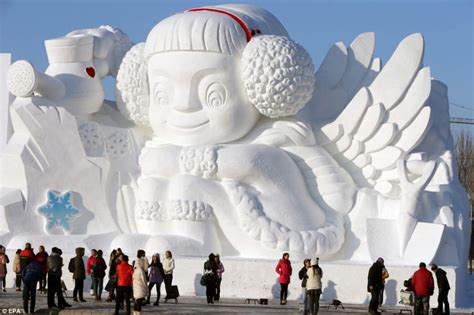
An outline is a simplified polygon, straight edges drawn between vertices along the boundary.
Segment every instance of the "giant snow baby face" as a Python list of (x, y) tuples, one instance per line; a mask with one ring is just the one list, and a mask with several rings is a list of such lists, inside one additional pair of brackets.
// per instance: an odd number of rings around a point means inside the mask
[(258, 111), (249, 104), (243, 87), (240, 83), (240, 59), (235, 57), (218, 53), (200, 52), (196, 51), (188, 52), (169, 52), (156, 54), (149, 59), (148, 68), (148, 73), (150, 89), (150, 124), (157, 136), (167, 142), (185, 145), (223, 143), (237, 139), (245, 135), (254, 125), (259, 117)]
[[(119, 107), (126, 116), (138, 123), (150, 124), (156, 137), (165, 142), (180, 145), (194, 145), (228, 143), (244, 137), (255, 125), (262, 114), (274, 118), (293, 115), (307, 103), (312, 95), (314, 83), (314, 67), (310, 57), (302, 47), (289, 39), (282, 25), (269, 12), (251, 6), (231, 5), (191, 10), (171, 16), (157, 24), (149, 34), (145, 45), (140, 44), (133, 48), (125, 58), (118, 75), (117, 100)], [(130, 81), (129, 76), (136, 76)]]

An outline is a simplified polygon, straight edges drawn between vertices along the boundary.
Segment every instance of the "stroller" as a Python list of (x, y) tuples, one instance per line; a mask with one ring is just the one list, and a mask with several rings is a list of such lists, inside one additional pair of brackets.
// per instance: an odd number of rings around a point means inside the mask
[(400, 314), (404, 313), (405, 312), (411, 314), (412, 314), (412, 309), (414, 305), (415, 300), (414, 293), (412, 290), (411, 282), (411, 278), (409, 279), (404, 281), (404, 286), (405, 288), (400, 290), (400, 299), (399, 304), (400, 304), (406, 307), (405, 308), (400, 310)]

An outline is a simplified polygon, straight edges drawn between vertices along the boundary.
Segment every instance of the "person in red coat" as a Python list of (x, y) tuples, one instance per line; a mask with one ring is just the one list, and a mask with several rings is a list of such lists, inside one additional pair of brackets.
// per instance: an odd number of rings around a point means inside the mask
[(421, 314), (425, 315), (429, 315), (429, 299), (432, 294), (433, 296), (434, 286), (434, 282), (432, 274), (426, 267), (425, 263), (421, 262), (419, 265), (419, 269), (416, 271), (412, 277), (412, 286), (415, 296), (415, 302), (414, 311), (415, 315)]
[(23, 271), (30, 261), (32, 261), (36, 259), (36, 257), (34, 253), (30, 243), (26, 243), (25, 245), (25, 249), (20, 252), (20, 272), (22, 273)]
[(130, 315), (131, 309), (130, 301), (133, 295), (132, 288), (133, 267), (128, 263), (129, 259), (127, 255), (123, 255), (121, 262), (116, 268), (117, 282), (117, 297), (116, 301), (115, 314), (118, 315), (120, 307), (123, 303), (124, 299), (126, 304), (127, 310), (127, 314)]
[(280, 304), (283, 305), (287, 303), (286, 298), (287, 300), (287, 296), (288, 286), (290, 282), (290, 278), (292, 274), (292, 270), (291, 263), (289, 259), (289, 255), (288, 253), (284, 253), (282, 257), (279, 261), (275, 269), (276, 272), (280, 275), (279, 278), (279, 282), (281, 286), (280, 299)]
[[(91, 278), (91, 295), (95, 296), (96, 289), (95, 284), (96, 283), (95, 276), (93, 272), (94, 267), (97, 263), (97, 251), (96, 249), (92, 249), (91, 251), (91, 255), (89, 257), (87, 261), (86, 268), (86, 272)], [(97, 296), (96, 299), (97, 301)]]

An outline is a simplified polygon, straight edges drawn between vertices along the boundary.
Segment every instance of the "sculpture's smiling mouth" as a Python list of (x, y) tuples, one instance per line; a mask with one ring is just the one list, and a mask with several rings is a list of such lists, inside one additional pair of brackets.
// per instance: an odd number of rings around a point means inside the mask
[(188, 113), (172, 112), (167, 118), (165, 122), (170, 126), (177, 129), (193, 130), (204, 126), (209, 123), (209, 119), (202, 112)]
[(209, 122), (209, 120), (207, 120), (202, 122), (195, 124), (197, 123), (191, 124), (172, 123), (171, 123), (168, 121), (166, 121), (167, 124), (172, 127), (180, 129), (187, 129), (191, 130), (192, 129), (196, 129), (203, 126), (208, 124)]

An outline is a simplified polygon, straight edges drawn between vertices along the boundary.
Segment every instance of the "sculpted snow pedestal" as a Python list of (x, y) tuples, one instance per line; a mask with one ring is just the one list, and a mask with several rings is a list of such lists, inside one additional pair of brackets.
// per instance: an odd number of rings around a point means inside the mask
[[(21, 200), (5, 205), (2, 211), (8, 222), (13, 222), (11, 207), (24, 207), (25, 216), (31, 221), (27, 228), (8, 223), (4, 238), (14, 243), (16, 235), (35, 233), (45, 235), (67, 232), (95, 246), (144, 247), (152, 252), (165, 247), (182, 254), (201, 255), (212, 251), (248, 258), (275, 258), (285, 251), (298, 258), (319, 256), (326, 260), (368, 262), (383, 255), (388, 263), (407, 265), (435, 260), (438, 264), (461, 265), (466, 261), (469, 228), (467, 198), (457, 179), (452, 151), (446, 86), (431, 79), (429, 68), (422, 68), (424, 42), (420, 34), (410, 35), (402, 41), (383, 68), (379, 59), (373, 59), (374, 37), (371, 33), (360, 34), (349, 47), (337, 42), (329, 51), (316, 73), (309, 54), (290, 38), (281, 23), (267, 11), (252, 6), (228, 5), (191, 10), (171, 16), (156, 25), (145, 42), (131, 47), (122, 33), (111, 28), (75, 31), (60, 41), (66, 41), (74, 60), (61, 60), (61, 52), (49, 62), (58, 70), (41, 75), (27, 62), (12, 64), (9, 80), (10, 92), (18, 96), (12, 107), (12, 121), (16, 131), (2, 157), (8, 194), (14, 195), (19, 189), (27, 202), (22, 206)], [(50, 230), (39, 208), (44, 205), (48, 191), (70, 192), (83, 201), (72, 205), (81, 212), (69, 217), (71, 229)], [(67, 85), (69, 79), (88, 78), (87, 84), (99, 84), (97, 76), (115, 75), (117, 70), (117, 110), (91, 87), (77, 92), (78, 85)], [(30, 77), (46, 83), (31, 87), (23, 81), (19, 69), (24, 69)], [(65, 147), (72, 152), (59, 160), (55, 155)], [(83, 93), (84, 99), (74, 103), (68, 97)], [(75, 61), (81, 68), (81, 75), (71, 67)], [(57, 86), (62, 86), (65, 92), (54, 96)]]

